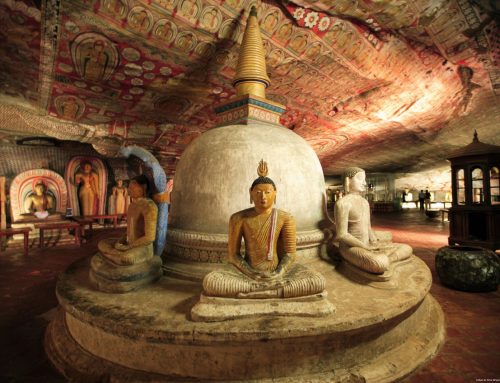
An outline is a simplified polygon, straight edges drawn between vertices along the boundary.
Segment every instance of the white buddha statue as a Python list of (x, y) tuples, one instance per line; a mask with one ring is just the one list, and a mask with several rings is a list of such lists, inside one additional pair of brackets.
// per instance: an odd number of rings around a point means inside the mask
[(359, 269), (372, 274), (382, 274), (390, 269), (392, 264), (409, 258), (412, 254), (412, 249), (409, 245), (394, 243), (384, 237), (382, 232), (376, 233), (371, 227), (369, 202), (361, 194), (365, 191), (366, 183), (366, 175), (363, 169), (352, 167), (344, 170), (344, 189), (347, 195), (336, 202), (334, 210), (336, 229), (336, 239), (339, 243), (339, 248), (342, 258)]

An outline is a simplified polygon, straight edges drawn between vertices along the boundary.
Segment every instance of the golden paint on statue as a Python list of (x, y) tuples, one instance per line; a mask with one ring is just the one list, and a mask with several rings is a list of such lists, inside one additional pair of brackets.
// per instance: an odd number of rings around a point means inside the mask
[(80, 186), (78, 194), (80, 206), (80, 213), (84, 216), (93, 215), (97, 213), (98, 199), (98, 174), (93, 170), (91, 162), (85, 160), (80, 163), (80, 169), (75, 175), (75, 184)]
[[(231, 216), (229, 223), (228, 260), (237, 270), (229, 271), (215, 271), (208, 274), (203, 281), (204, 293), (209, 296), (232, 298), (289, 298), (307, 296), (322, 293), (325, 287), (325, 281), (320, 274), (295, 263), (296, 257), (296, 230), (294, 218), (288, 213), (273, 207), (276, 197), (276, 187), (273, 181), (267, 177), (268, 172), (266, 163), (261, 161), (258, 168), (259, 177), (254, 181), (250, 189), (250, 197), (255, 206), (236, 213)], [(240, 253), (242, 238), (246, 246), (244, 255)]]
[(366, 181), (366, 176), (363, 169), (353, 167), (344, 170), (344, 188), (347, 195), (339, 200), (335, 205), (334, 213), (336, 226), (336, 239), (339, 243), (340, 254), (347, 262), (365, 272), (375, 274), (382, 274), (390, 270), (392, 264), (408, 259), (412, 254), (412, 248), (405, 244), (392, 243), (389, 238), (381, 238), (386, 233), (373, 231), (371, 226), (369, 202), (360, 194), (365, 191)]
[(39, 218), (46, 218), (49, 214), (54, 212), (55, 206), (55, 201), (53, 197), (47, 191), (47, 187), (43, 180), (39, 180), (35, 181), (32, 192), (25, 200), (25, 209), (26, 213), (31, 214), (35, 214)]
[(112, 187), (112, 192), (108, 200), (108, 214), (116, 214), (123, 215), (127, 213), (130, 198), (129, 197), (127, 188), (123, 184), (123, 180), (117, 178), (116, 182), (116, 186)]
[(101, 240), (98, 244), (99, 253), (92, 258), (91, 262), (90, 279), (98, 289), (107, 292), (123, 292), (130, 291), (151, 283), (161, 277), (161, 257), (154, 256), (153, 243), (156, 237), (156, 231), (158, 212), (156, 204), (150, 199), (146, 198), (148, 191), (148, 181), (144, 175), (135, 178), (129, 183), (128, 192), (132, 200), (127, 212), (127, 234), (120, 239), (112, 238)]

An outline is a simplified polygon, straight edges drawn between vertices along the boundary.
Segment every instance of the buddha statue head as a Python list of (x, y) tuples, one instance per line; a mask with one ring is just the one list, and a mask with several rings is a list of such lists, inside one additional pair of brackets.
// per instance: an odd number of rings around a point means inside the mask
[(360, 193), (365, 190), (366, 182), (366, 175), (364, 170), (358, 167), (350, 167), (345, 169), (343, 175), (343, 185), (345, 193), (353, 193), (351, 192)]
[(34, 184), (33, 189), (33, 193), (38, 196), (44, 196), (46, 193), (47, 189), (46, 185), (43, 180), (39, 179)]
[(141, 175), (132, 179), (129, 184), (128, 188), (128, 192), (131, 198), (134, 199), (144, 198), (148, 196), (149, 190), (150, 189), (149, 185), (149, 181), (145, 175)]
[(82, 162), (81, 160), (80, 167), (81, 171), (86, 174), (91, 173), (92, 169), (92, 164), (91, 162), (87, 160), (83, 160)]
[(55, 206), (54, 199), (48, 192), (47, 185), (43, 179), (39, 178), (34, 181), (32, 185), (32, 192), (27, 198), (25, 202), (25, 210), (29, 213), (35, 214), (39, 218), (46, 218), (49, 214), (48, 212), (53, 210)]
[(267, 163), (263, 160), (261, 160), (258, 167), (257, 172), (259, 177), (253, 181), (250, 190), (250, 202), (255, 204), (255, 210), (258, 212), (262, 212), (267, 210), (271, 208), (275, 202), (277, 190), (275, 184), (272, 179), (267, 177), (268, 171)]

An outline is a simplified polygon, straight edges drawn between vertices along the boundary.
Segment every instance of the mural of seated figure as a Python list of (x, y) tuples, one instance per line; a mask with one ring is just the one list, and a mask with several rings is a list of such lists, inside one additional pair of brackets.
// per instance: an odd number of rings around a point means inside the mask
[(133, 179), (129, 184), (128, 191), (132, 201), (128, 208), (127, 235), (120, 239), (112, 238), (101, 240), (98, 244), (99, 251), (91, 260), (90, 278), (99, 290), (107, 292), (127, 292), (151, 283), (158, 279), (161, 275), (161, 258), (153, 254), (153, 243), (155, 239), (158, 210), (154, 202), (146, 196), (148, 192), (148, 181), (146, 176), (140, 176)]
[(352, 167), (345, 170), (343, 176), (346, 196), (337, 201), (334, 208), (334, 219), (336, 227), (336, 240), (339, 245), (340, 256), (351, 265), (365, 273), (365, 277), (370, 274), (383, 276), (378, 280), (382, 281), (390, 276), (393, 266), (399, 262), (410, 258), (412, 254), (412, 249), (409, 245), (396, 243), (392, 243), (390, 233), (382, 232), (376, 232), (371, 228), (370, 209), (368, 201), (361, 194), (365, 191), (366, 183), (366, 175), (363, 169)]
[[(296, 262), (296, 230), (294, 218), (288, 213), (273, 207), (277, 193), (275, 184), (267, 175), (267, 164), (261, 160), (258, 170), (259, 177), (254, 181), (250, 189), (250, 197), (255, 206), (238, 212), (232, 215), (229, 222), (228, 255), (229, 269), (213, 271), (205, 276), (203, 283), (203, 292), (199, 303), (192, 308), (191, 316), (194, 321), (217, 321), (264, 314), (318, 316), (330, 314), (334, 309), (330, 302), (326, 301), (325, 281), (322, 275)], [(246, 246), (244, 256), (240, 252), (242, 238)], [(269, 305), (269, 300), (274, 300), (273, 305)], [(236, 305), (239, 309), (235, 309), (231, 305)], [(246, 300), (247, 306), (242, 304)]]

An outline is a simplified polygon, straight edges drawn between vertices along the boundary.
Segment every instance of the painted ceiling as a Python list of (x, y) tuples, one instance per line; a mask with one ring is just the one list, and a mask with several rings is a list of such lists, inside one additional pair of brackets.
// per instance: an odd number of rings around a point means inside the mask
[(500, 78), (499, 65), (500, 43), (498, 2), (485, 0), (336, 0), (253, 1), (235, 0), (45, 0), (0, 0), (0, 139), (9, 142), (24, 136), (46, 136), (92, 143), (100, 153), (111, 154), (119, 145), (138, 144), (153, 151), (170, 174), (174, 173), (177, 160), (190, 141), (217, 124), (213, 107), (236, 94), (231, 84), (249, 8), (256, 4), (262, 32), (271, 84), (267, 91), (267, 98), (288, 106), (280, 122), (307, 140), (317, 153), (326, 174), (335, 174), (346, 166), (359, 165), (370, 171), (414, 171), (442, 165), (447, 153), (472, 141), (472, 131), (477, 128), (481, 141), (500, 145)]

